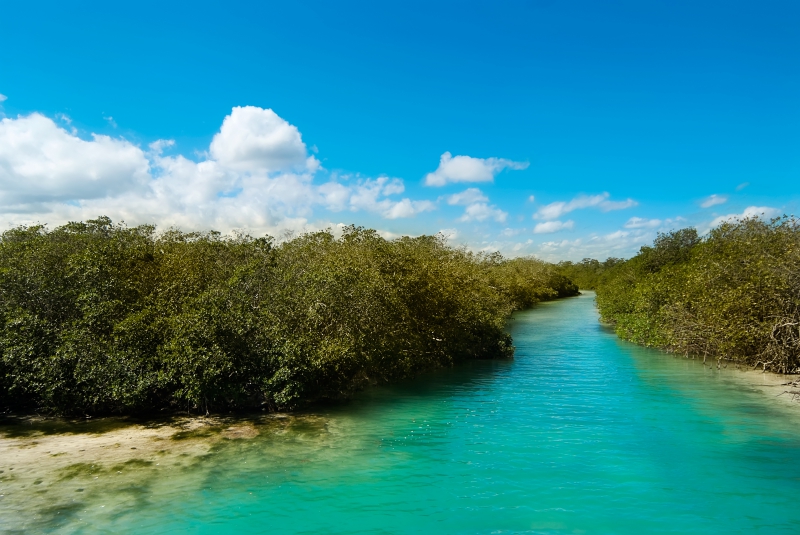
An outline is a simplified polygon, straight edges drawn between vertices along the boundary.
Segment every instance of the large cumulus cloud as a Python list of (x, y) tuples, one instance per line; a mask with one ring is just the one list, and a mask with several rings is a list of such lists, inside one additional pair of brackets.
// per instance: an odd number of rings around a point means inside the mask
[(343, 179), (321, 173), (319, 162), (310, 155), (298, 129), (269, 109), (248, 106), (233, 108), (214, 137), (205, 155), (198, 162), (182, 155), (166, 154), (173, 142), (162, 139), (144, 148), (124, 139), (92, 134), (83, 138), (74, 131), (68, 131), (46, 116), (35, 114), (0, 120), (0, 207), (7, 225), (47, 222), (54, 224), (105, 214), (130, 223), (155, 222), (163, 226), (174, 225), (189, 229), (215, 228), (221, 230), (244, 228), (257, 232), (275, 232), (307, 229), (317, 207), (329, 211), (365, 211), (390, 219), (412, 216), (435, 207), (433, 203), (395, 197), (403, 191), (402, 181), (385, 177)]

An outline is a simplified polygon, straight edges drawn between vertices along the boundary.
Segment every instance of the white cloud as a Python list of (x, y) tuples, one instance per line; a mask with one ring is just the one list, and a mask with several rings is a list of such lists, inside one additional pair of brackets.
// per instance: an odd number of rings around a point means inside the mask
[(197, 162), (180, 155), (164, 155), (164, 150), (175, 145), (171, 140), (157, 140), (145, 150), (124, 139), (92, 134), (84, 139), (58, 125), (51, 119), (39, 114), (0, 120), (0, 210), (3, 225), (29, 224), (40, 221), (56, 224), (104, 215), (133, 224), (155, 222), (162, 226), (174, 225), (187, 229), (215, 228), (222, 231), (238, 228), (277, 234), (287, 230), (300, 231), (324, 226), (308, 223), (316, 208), (371, 212), (387, 219), (409, 217), (437, 207), (433, 201), (389, 198), (404, 191), (402, 180), (385, 177), (341, 183), (334, 178), (322, 184), (314, 183), (318, 162), (308, 155), (298, 130), (269, 110), (248, 107), (233, 109), (214, 138), (209, 151)]
[(419, 213), (436, 209), (436, 204), (430, 201), (413, 201), (406, 198), (399, 201), (394, 201), (386, 197), (404, 192), (403, 182), (397, 178), (391, 179), (387, 177), (378, 177), (380, 178), (363, 180), (350, 189), (349, 210), (354, 211), (362, 210), (380, 214), (383, 218), (392, 219), (411, 217)]
[(631, 217), (624, 225), (625, 228), (633, 229), (648, 228), (654, 228), (658, 227), (662, 224), (662, 220), (658, 219), (650, 219), (635, 217)]
[(231, 114), (224, 119), (222, 126), (211, 142), (210, 151), (211, 157), (225, 167), (242, 172), (272, 172), (306, 170), (313, 172), (319, 166), (316, 158), (307, 155), (307, 150), (298, 129), (280, 117), (271, 109), (264, 109), (252, 106), (233, 107)]
[(462, 192), (451, 195), (446, 198), (448, 205), (466, 205), (483, 202), (488, 202), (489, 199), (477, 188), (469, 188)]
[(591, 235), (573, 240), (551, 241), (541, 243), (536, 252), (537, 256), (549, 261), (572, 260), (579, 260), (585, 258), (596, 258), (601, 260), (610, 256), (619, 257), (629, 257), (636, 253), (642, 245), (652, 242), (655, 237), (655, 231), (638, 229), (629, 231), (620, 230), (604, 235)]
[(521, 251), (529, 246), (534, 242), (530, 239), (525, 242), (518, 242), (513, 245), (512, 250), (516, 253), (520, 252)]
[(714, 194), (712, 194), (703, 201), (700, 205), (703, 208), (708, 208), (717, 205), (723, 204), (727, 202), (728, 198), (725, 196), (721, 196)]
[(491, 220), (498, 222), (505, 222), (508, 214), (493, 205), (489, 205), (486, 203), (475, 203), (466, 207), (464, 214), (457, 220), (462, 222), (475, 221), (483, 222), (482, 221)]
[(129, 191), (146, 192), (150, 179), (150, 165), (144, 152), (138, 147), (124, 140), (94, 134), (91, 140), (83, 140), (59, 127), (50, 119), (37, 113), (15, 119), (0, 119), (0, 205), (6, 211), (23, 212), (32, 210), (36, 204), (44, 202), (86, 200), (116, 195)]
[(735, 190), (738, 191), (740, 191), (748, 186), (749, 186), (749, 182), (745, 182), (736, 186)]
[(556, 219), (563, 215), (578, 209), (583, 209), (591, 207), (596, 207), (605, 212), (610, 211), (624, 209), (637, 206), (638, 202), (630, 198), (624, 201), (609, 201), (610, 194), (605, 192), (599, 195), (590, 196), (582, 195), (574, 198), (568, 202), (560, 201), (551, 203), (541, 208), (534, 214), (534, 218), (547, 220)]
[(613, 233), (609, 234), (603, 237), (608, 241), (614, 241), (619, 240), (623, 238), (625, 238), (630, 235), (630, 232), (619, 230)]
[(720, 216), (711, 221), (707, 228), (706, 232), (724, 222), (733, 220), (757, 217), (762, 218), (771, 218), (781, 215), (781, 210), (772, 207), (760, 206), (751, 206), (746, 208), (741, 214), (731, 214)]
[(459, 233), (457, 229), (451, 228), (444, 228), (446, 229), (442, 229), (436, 234), (440, 234), (443, 235), (446, 239), (451, 240), (452, 240), (456, 239), (459, 235)]
[(598, 204), (599, 208), (604, 212), (619, 210), (625, 209), (637, 206), (638, 202), (630, 198), (623, 201), (605, 201)]
[(528, 198), (528, 202), (532, 203), (535, 202), (535, 197), (534, 195), (530, 195)]
[(5, 102), (3, 101), (7, 100), (7, 96), (3, 94), (0, 94), (0, 103)]
[(505, 228), (501, 233), (502, 236), (507, 237), (511, 237), (519, 234), (525, 231), (525, 229), (519, 228)]
[(334, 181), (330, 181), (319, 186), (318, 190), (322, 198), (322, 204), (329, 210), (336, 212), (342, 211), (349, 208), (352, 194), (352, 189), (340, 183)]
[(433, 202), (425, 200), (421, 201), (412, 201), (406, 198), (394, 203), (390, 208), (382, 213), (383, 217), (390, 219), (405, 218), (412, 217), (423, 212), (435, 210), (436, 206)]
[(579, 238), (578, 239), (572, 240), (552, 241), (544, 242), (540, 245), (546, 249), (550, 249), (579, 246), (583, 241)]
[(449, 183), (470, 182), (491, 182), (498, 173), (504, 169), (522, 170), (528, 167), (528, 162), (520, 162), (499, 158), (490, 158), (484, 159), (461, 155), (453, 157), (450, 152), (445, 152), (440, 159), (439, 167), (433, 172), (428, 174), (425, 178), (425, 184), (429, 186), (443, 186)]
[(565, 222), (554, 220), (556, 221), (549, 221), (540, 223), (535, 226), (533, 232), (537, 234), (552, 233), (558, 232), (562, 230), (566, 230), (574, 228), (574, 221), (570, 220)]

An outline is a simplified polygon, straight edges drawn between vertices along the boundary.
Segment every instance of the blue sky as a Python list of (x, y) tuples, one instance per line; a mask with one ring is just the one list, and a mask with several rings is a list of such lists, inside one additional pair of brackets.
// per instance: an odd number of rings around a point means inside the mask
[(800, 196), (800, 4), (793, 2), (336, 2), (137, 4), (28, 2), (4, 6), (0, 54), (0, 207), (3, 227), (36, 221), (54, 223), (103, 214), (132, 223), (148, 222), (192, 228), (242, 229), (275, 234), (353, 223), (377, 228), (389, 235), (447, 232), (455, 242), (515, 255), (534, 254), (550, 259), (631, 255), (660, 230), (692, 225), (702, 230), (729, 215), (797, 213)]

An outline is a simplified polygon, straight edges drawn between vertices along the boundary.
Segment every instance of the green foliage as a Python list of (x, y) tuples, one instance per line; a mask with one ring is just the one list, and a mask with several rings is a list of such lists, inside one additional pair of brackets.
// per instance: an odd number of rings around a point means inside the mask
[(170, 230), (158, 235), (153, 226), (126, 227), (101, 218), (83, 223), (71, 223), (51, 231), (42, 226), (14, 228), (0, 235), (0, 403), (63, 413), (125, 412), (163, 408), (216, 409), (259, 406), (288, 409), (316, 400), (342, 398), (367, 384), (395, 380), (467, 359), (509, 357), (514, 349), (503, 325), (511, 312), (545, 299), (576, 294), (578, 288), (549, 264), (531, 258), (511, 260), (449, 247), (440, 235), (387, 241), (371, 230), (349, 226), (338, 240), (330, 231), (306, 234), (276, 246), (271, 239)]
[(558, 263), (556, 267), (556, 271), (569, 280), (573, 282), (580, 288), (591, 290), (596, 290), (601, 283), (606, 272), (618, 264), (622, 263), (624, 259), (609, 257), (606, 261), (602, 262), (595, 259), (585, 258), (581, 262), (563, 261)]
[(753, 218), (723, 223), (701, 240), (693, 228), (659, 235), (652, 247), (643, 247), (638, 256), (611, 268), (598, 288), (597, 302), (603, 320), (613, 324), (620, 337), (642, 344), (658, 347), (683, 354), (731, 360), (784, 373), (800, 371), (800, 228), (796, 219), (785, 217), (766, 222)]

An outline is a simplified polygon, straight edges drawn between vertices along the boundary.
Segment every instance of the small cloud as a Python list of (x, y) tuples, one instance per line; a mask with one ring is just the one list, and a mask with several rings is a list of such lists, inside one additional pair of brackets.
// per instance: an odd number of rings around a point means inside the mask
[(749, 206), (740, 214), (730, 214), (717, 217), (709, 224), (708, 229), (714, 228), (723, 222), (757, 217), (758, 218), (770, 218), (779, 216), (781, 214), (781, 210), (772, 207), (760, 206)]
[(776, 208), (770, 207), (766, 207), (750, 206), (743, 211), (742, 216), (746, 218), (753, 217), (765, 217), (770, 218), (780, 216), (781, 210)]
[(533, 219), (542, 219), (547, 220), (556, 219), (568, 213), (578, 209), (583, 209), (591, 207), (596, 207), (605, 212), (624, 209), (637, 206), (638, 202), (630, 198), (623, 201), (609, 201), (610, 194), (606, 192), (601, 194), (592, 196), (582, 195), (574, 198), (568, 202), (562, 201), (554, 202), (547, 205), (538, 210)]
[(55, 114), (55, 118), (71, 126), (72, 120), (68, 115), (62, 113)]
[(107, 116), (109, 117), (104, 117), (104, 118), (113, 128), (117, 128), (118, 125), (117, 124), (111, 116)]
[(175, 141), (170, 139), (168, 140), (163, 139), (159, 139), (149, 144), (148, 146), (152, 155), (161, 155), (165, 149), (171, 147), (175, 145)]
[(727, 202), (728, 198), (725, 196), (721, 196), (714, 194), (712, 194), (703, 201), (700, 205), (703, 208), (708, 208), (717, 205), (723, 204)]
[(532, 203), (535, 202), (535, 197), (534, 195), (530, 195), (528, 198), (528, 202)]
[(735, 188), (736, 191), (740, 191), (749, 186), (749, 182), (745, 182), (740, 184)]
[(515, 229), (509, 228), (505, 228), (500, 234), (506, 237), (511, 237), (519, 234), (523, 232), (525, 229), (521, 229), (519, 228)]
[(625, 209), (637, 206), (638, 202), (630, 198), (623, 201), (607, 201), (601, 202), (598, 206), (600, 207), (601, 211), (605, 212)]
[(1, 103), (7, 100), (7, 96), (3, 94), (0, 94), (0, 103)]
[(393, 219), (413, 217), (419, 213), (434, 210), (436, 207), (435, 203), (426, 200), (416, 201), (406, 198), (396, 201), (389, 199), (388, 196), (404, 193), (404, 185), (400, 179), (383, 176), (376, 179), (367, 179), (361, 181), (350, 189), (333, 181), (320, 187), (320, 191), (328, 208), (334, 211), (348, 208), (352, 211), (362, 210), (379, 214), (386, 219)]
[(507, 217), (507, 213), (497, 208), (496, 206), (481, 202), (469, 205), (465, 210), (464, 214), (457, 220), (461, 222), (476, 221), (484, 221), (490, 219), (501, 223), (506, 221)]
[(451, 195), (446, 199), (449, 205), (467, 205), (482, 202), (488, 202), (489, 199), (477, 188), (469, 188), (462, 192)]
[(314, 156), (310, 156), (298, 128), (277, 115), (272, 109), (264, 109), (253, 106), (237, 106), (225, 117), (218, 133), (214, 135), (209, 148), (211, 157), (226, 167), (235, 171), (248, 172), (274, 173), (284, 171), (307, 171), (313, 173), (319, 168), (319, 163)]
[(580, 238), (572, 241), (569, 240), (555, 241), (544, 242), (541, 244), (544, 250), (553, 249), (571, 247), (581, 245), (582, 241)]
[(484, 159), (461, 155), (453, 157), (450, 152), (446, 152), (441, 156), (439, 165), (436, 170), (425, 177), (425, 186), (443, 186), (449, 183), (470, 182), (492, 182), (497, 174), (504, 169), (520, 170), (528, 167), (528, 162), (516, 162), (511, 160), (499, 158), (490, 158)]
[(518, 252), (527, 247), (533, 244), (533, 240), (529, 239), (525, 242), (519, 242), (515, 244), (512, 248), (513, 252)]
[(563, 230), (573, 229), (574, 225), (574, 221), (570, 220), (565, 222), (559, 221), (549, 221), (540, 223), (536, 225), (533, 231), (536, 234), (554, 233)]
[(406, 198), (395, 203), (387, 210), (382, 214), (384, 218), (391, 219), (406, 218), (415, 216), (416, 214), (427, 211), (435, 210), (436, 206), (432, 201), (413, 201)]
[(663, 222), (659, 219), (650, 219), (635, 217), (631, 217), (624, 225), (625, 228), (633, 229), (648, 228), (654, 228), (660, 226)]
[(626, 231), (625, 231), (620, 230), (613, 233), (604, 236), (605, 241), (614, 241), (622, 239), (627, 237), (630, 233)]
[(459, 234), (457, 229), (451, 228), (447, 228), (439, 230), (438, 234), (439, 234), (443, 235), (446, 239), (451, 240), (456, 239)]

